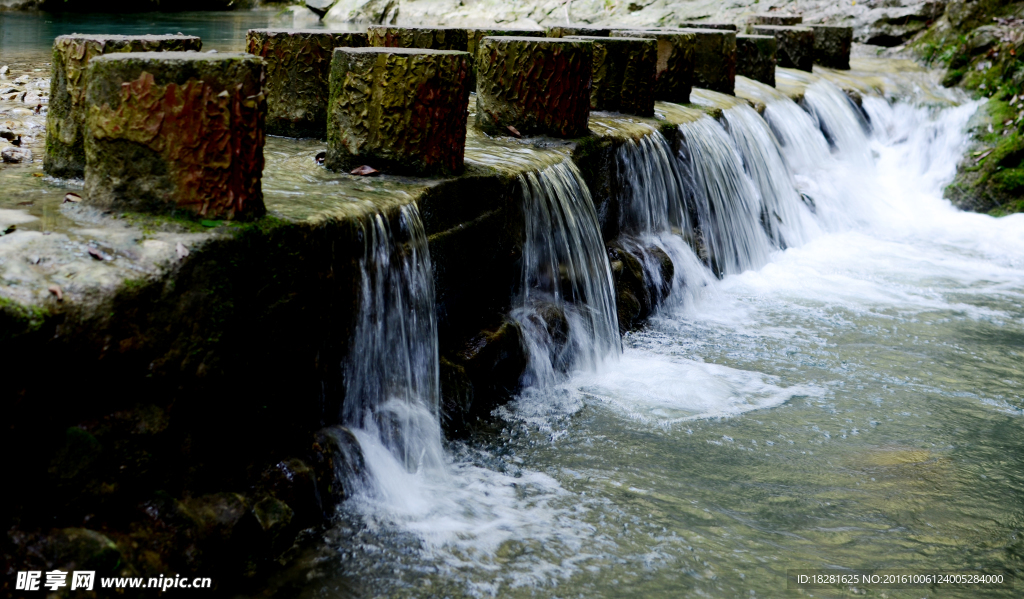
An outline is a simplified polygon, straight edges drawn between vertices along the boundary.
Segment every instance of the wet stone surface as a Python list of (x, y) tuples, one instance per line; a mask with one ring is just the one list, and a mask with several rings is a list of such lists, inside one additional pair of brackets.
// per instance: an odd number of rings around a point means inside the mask
[(774, 36), (750, 35), (737, 35), (736, 39), (737, 45), (737, 74), (771, 86), (775, 86), (776, 51), (777, 43)]
[(811, 72), (814, 63), (815, 33), (810, 27), (798, 26), (755, 25), (751, 29), (751, 33), (755, 35), (771, 35), (775, 37), (777, 43), (776, 58), (778, 66), (788, 68), (793, 68)]

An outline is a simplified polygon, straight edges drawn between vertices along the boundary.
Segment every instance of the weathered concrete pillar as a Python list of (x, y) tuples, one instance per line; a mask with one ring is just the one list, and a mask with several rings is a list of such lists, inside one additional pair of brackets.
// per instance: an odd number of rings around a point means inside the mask
[(611, 37), (640, 37), (658, 40), (658, 56), (655, 91), (655, 99), (682, 104), (688, 103), (693, 83), (694, 71), (694, 57), (697, 35), (691, 32), (677, 31), (670, 32), (660, 31), (621, 30), (612, 32)]
[(801, 15), (788, 14), (782, 13), (759, 13), (751, 16), (749, 22), (753, 25), (767, 25), (790, 26), (798, 25), (802, 23), (803, 19)]
[(546, 37), (556, 38), (571, 37), (608, 37), (613, 29), (607, 28), (573, 27), (550, 27), (546, 29)]
[(472, 70), (470, 82), (470, 89), (475, 91), (476, 85), (476, 58), (479, 48), (480, 41), (485, 37), (544, 37), (544, 31), (540, 30), (489, 29), (485, 28), (466, 28), (468, 40), (468, 50), (471, 55), (471, 62)]
[(453, 175), (463, 171), (469, 93), (470, 57), (467, 52), (413, 48), (335, 48), (330, 75), (330, 103), (328, 113), (328, 147), (325, 164), (328, 168), (347, 171), (365, 164), (385, 173), (420, 175)]
[(328, 80), (334, 47), (366, 47), (368, 36), (364, 33), (312, 30), (260, 29), (248, 31), (246, 38), (248, 52), (262, 58), (266, 67), (266, 89), (268, 109), (266, 128), (268, 134), (292, 137), (314, 137), (322, 139), (326, 137), (326, 116), (329, 93)]
[(696, 34), (696, 39), (694, 49), (694, 86), (732, 95), (734, 93), (737, 53), (735, 31), (718, 29), (687, 29), (686, 31)]
[(850, 54), (852, 43), (853, 31), (852, 27), (824, 25), (808, 25), (813, 29), (815, 38), (814, 47), (814, 63), (823, 66), (838, 69), (850, 69)]
[(87, 84), (86, 76), (88, 64), (95, 57), (109, 53), (159, 51), (199, 51), (203, 47), (200, 38), (192, 36), (172, 35), (143, 36), (101, 35), (81, 35), (75, 34), (58, 37), (54, 40), (50, 97), (46, 127), (46, 149), (44, 157), (44, 169), (52, 175), (59, 177), (82, 177), (85, 169), (85, 118), (84, 101)]
[(771, 35), (775, 37), (777, 44), (776, 57), (778, 66), (803, 70), (810, 72), (813, 68), (815, 39), (814, 30), (808, 27), (760, 25), (754, 25), (751, 32), (756, 35)]
[(209, 54), (168, 52), (115, 54), (94, 58), (89, 66), (86, 99), (88, 105), (84, 201), (107, 208), (157, 212), (183, 211), (209, 219), (251, 219), (265, 213), (261, 187), (266, 106), (263, 89), (264, 61), (246, 53)]
[(588, 133), (592, 68), (592, 43), (580, 40), (560, 38), (486, 37), (480, 42), (477, 70), (477, 126), (488, 133), (506, 135), (544, 134), (559, 137), (578, 137)]
[(367, 33), (369, 46), (382, 47), (409, 48), (417, 48), (439, 50), (468, 51), (468, 31), (462, 28), (446, 27), (409, 27), (387, 26), (369, 26)]
[(593, 46), (592, 84), (590, 110), (611, 111), (650, 117), (654, 115), (654, 89), (657, 65), (657, 41), (653, 39), (633, 38), (617, 38), (593, 36), (567, 36), (562, 39), (577, 39), (591, 42)]
[(737, 31), (737, 25), (730, 23), (718, 23), (695, 21), (689, 21), (685, 22), (682, 22), (678, 24), (677, 28), (683, 28), (712, 29), (733, 31)]
[(775, 87), (775, 76), (777, 43), (775, 36), (751, 35), (737, 35), (737, 74)]

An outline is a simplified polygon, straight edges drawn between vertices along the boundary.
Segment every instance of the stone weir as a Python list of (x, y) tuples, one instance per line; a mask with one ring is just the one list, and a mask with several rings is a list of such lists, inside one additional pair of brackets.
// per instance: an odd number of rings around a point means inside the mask
[[(521, 278), (524, 220), (520, 177), (566, 159), (575, 161), (593, 196), (607, 244), (618, 238), (616, 153), (622, 145), (658, 130), (673, 144), (680, 143), (678, 126), (717, 111), (657, 103), (654, 118), (591, 112), (587, 128), (562, 138), (484, 135), (470, 114), (462, 174), (426, 177), (330, 171), (321, 164), (328, 145), (315, 139), (267, 138), (262, 190), (266, 214), (244, 222), (207, 219), (189, 212), (137, 213), (91, 204), (60, 181), (44, 179), (34, 164), (2, 165), (0, 178), (0, 201), (0, 363), (5, 364), (3, 450), (14, 459), (9, 479), (20, 482), (3, 513), (5, 559), (28, 569), (91, 569), (102, 575), (138, 576), (214, 572), (222, 589), (246, 587), (257, 570), (277, 567), (301, 531), (322, 525), (345, 495), (335, 469), (358, 466), (359, 456), (345, 450), (351, 439), (321, 430), (337, 421), (345, 388), (341, 367), (348, 354), (359, 301), (359, 269), (373, 221), (384, 218), (398, 232), (401, 209), (415, 202), (422, 216), (434, 269), (441, 364), (443, 422), (449, 435), (462, 436), (487, 424), (491, 410), (515, 392), (526, 363), (516, 326), (506, 316)], [(212, 89), (209, 106), (245, 103)]]

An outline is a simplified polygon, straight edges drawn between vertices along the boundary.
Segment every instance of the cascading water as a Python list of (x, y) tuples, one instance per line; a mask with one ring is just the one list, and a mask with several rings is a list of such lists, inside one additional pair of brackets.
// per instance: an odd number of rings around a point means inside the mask
[(394, 230), (385, 217), (378, 214), (363, 228), (364, 254), (360, 261), (360, 304), (349, 357), (344, 366), (346, 392), (341, 421), (357, 438), (366, 463), (367, 474), (348, 481), (351, 493), (395, 501), (404, 494), (403, 481), (409, 472), (443, 473), (445, 461), (438, 417), (439, 395), (439, 365), (434, 300), (433, 276), (425, 231), (415, 203), (402, 207)]
[(829, 143), (843, 159), (859, 166), (871, 165), (871, 156), (867, 148), (867, 135), (870, 130), (870, 126), (848, 96), (833, 84), (827, 81), (816, 81), (806, 88), (803, 102), (809, 112), (815, 119)]
[(690, 180), (698, 226), (709, 254), (708, 258), (721, 274), (736, 274), (766, 264), (772, 250), (770, 241), (760, 223), (761, 199), (748, 175), (744, 172), (741, 159), (727, 134), (720, 124), (708, 117), (701, 117), (679, 127), (683, 138), (683, 147), (680, 152), (681, 163)]
[(556, 381), (558, 374), (578, 368), (593, 369), (607, 356), (617, 354), (621, 346), (619, 336), (611, 273), (594, 206), (588, 189), (575, 165), (568, 159), (519, 178), (524, 204), (525, 232), (522, 261), (522, 284), (512, 317), (520, 324), (530, 357), (530, 366), (523, 382), (528, 386), (544, 386)]

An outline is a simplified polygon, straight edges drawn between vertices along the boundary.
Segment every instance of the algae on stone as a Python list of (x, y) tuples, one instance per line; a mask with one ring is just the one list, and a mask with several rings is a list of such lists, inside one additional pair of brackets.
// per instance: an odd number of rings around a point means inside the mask
[(565, 39), (577, 39), (593, 43), (593, 59), (591, 101), (591, 110), (611, 111), (650, 117), (654, 115), (654, 89), (657, 61), (657, 41), (652, 39), (575, 36), (566, 36)]
[(586, 134), (589, 113), (592, 70), (592, 43), (580, 40), (557, 38), (491, 37), (482, 39), (478, 54), (477, 77), (477, 126), (488, 133), (504, 135), (520, 135), (545, 134), (557, 137), (578, 137)]
[(44, 158), (44, 168), (49, 174), (59, 177), (82, 177), (85, 169), (85, 96), (87, 84), (87, 68), (90, 61), (98, 56), (111, 53), (166, 51), (199, 51), (203, 47), (200, 38), (194, 36), (174, 35), (153, 35), (135, 36), (113, 35), (85, 35), (73, 34), (58, 37), (54, 40), (50, 99), (46, 124), (46, 150)]
[(335, 48), (330, 77), (330, 106), (328, 112), (328, 149), (325, 163), (328, 168), (348, 170), (366, 164), (383, 172), (423, 175), (450, 175), (462, 172), (463, 167), (468, 109), (470, 65), (468, 52), (406, 48)]
[(266, 125), (267, 134), (294, 137), (314, 137), (322, 139), (326, 137), (327, 109), (329, 94), (328, 82), (333, 49), (337, 47), (367, 47), (367, 35), (362, 33), (319, 30), (255, 29), (247, 32), (246, 39), (247, 51), (263, 59), (266, 66), (266, 90), (268, 110)]
[(89, 108), (87, 119), (85, 200), (93, 205), (146, 212), (168, 212), (180, 210), (207, 219), (245, 219), (259, 217), (265, 212), (261, 190), (266, 103), (263, 90), (264, 70), (262, 60), (248, 54), (207, 54), (169, 52), (116, 54), (96, 58), (90, 63), (86, 98)]

